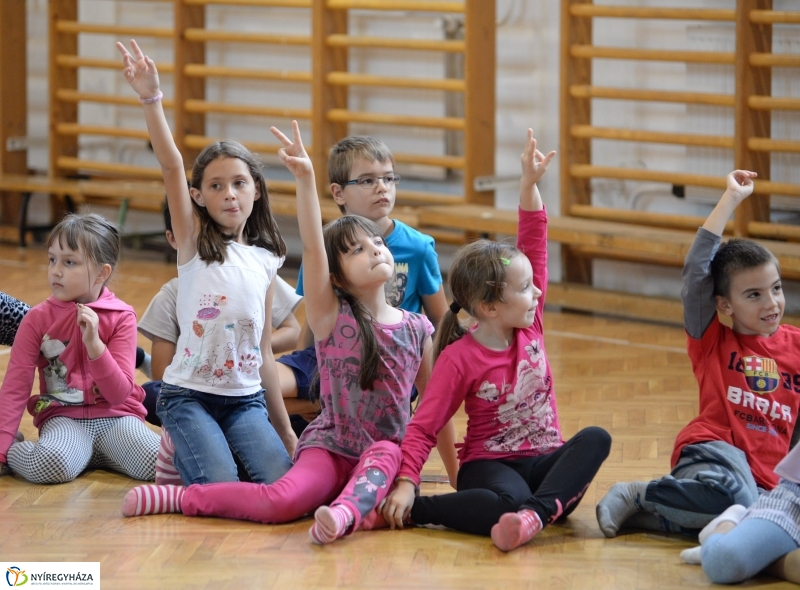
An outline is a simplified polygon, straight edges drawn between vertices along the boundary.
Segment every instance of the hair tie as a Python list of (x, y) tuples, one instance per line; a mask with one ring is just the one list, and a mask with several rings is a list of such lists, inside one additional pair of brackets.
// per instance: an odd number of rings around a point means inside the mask
[(500, 260), (504, 266), (508, 266), (510, 265), (510, 261), (509, 259), (504, 257), (500, 257)]
[(449, 308), (452, 313), (457, 314), (458, 314), (462, 307), (454, 301), (450, 304)]

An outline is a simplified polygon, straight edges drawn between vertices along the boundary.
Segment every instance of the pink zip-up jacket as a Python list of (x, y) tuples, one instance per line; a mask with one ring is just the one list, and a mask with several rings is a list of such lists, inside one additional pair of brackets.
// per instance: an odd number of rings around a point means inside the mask
[[(98, 334), (106, 349), (100, 357), (90, 361), (77, 320), (77, 303), (64, 302), (52, 297), (31, 309), (24, 318), (15, 337), (5, 378), (0, 389), (0, 462), (7, 463), (7, 452), (13, 442), (26, 406), (38, 428), (51, 417), (63, 416), (75, 419), (133, 416), (143, 420), (146, 412), (142, 403), (145, 392), (134, 382), (135, 358), (137, 342), (136, 317), (133, 308), (120, 300), (105, 287), (97, 301), (86, 305), (97, 313), (99, 319)], [(36, 367), (39, 373), (39, 394), (31, 396)]]

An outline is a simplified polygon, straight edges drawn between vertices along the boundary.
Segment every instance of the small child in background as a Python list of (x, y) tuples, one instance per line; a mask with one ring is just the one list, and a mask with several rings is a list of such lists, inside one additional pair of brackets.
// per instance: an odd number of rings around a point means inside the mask
[(180, 337), (172, 363), (166, 368), (158, 401), (158, 415), (175, 448), (174, 464), (185, 483), (238, 482), (240, 466), (250, 481), (273, 483), (289, 469), (297, 441), (282, 401), (275, 363), (271, 350), (271, 311), (275, 288), (274, 278), (283, 261), (285, 246), (272, 215), (265, 181), (258, 160), (242, 145), (233, 141), (215, 142), (200, 152), (193, 166), (190, 187), (187, 187), (184, 163), (171, 134), (161, 102), (162, 95), (156, 66), (132, 39), (130, 54), (121, 43), (115, 44), (123, 57), (125, 79), (139, 96), (155, 156), (161, 166), (177, 249), (179, 285), (176, 306)]
[[(134, 382), (134, 363), (136, 347), (136, 319), (133, 308), (116, 298), (105, 286), (118, 262), (121, 247), (119, 231), (114, 225), (95, 214), (65, 216), (52, 231), (46, 244), (49, 259), (48, 278), (53, 296), (30, 309), (22, 320), (13, 343), (6, 376), (0, 389), (0, 473), (11, 471), (36, 484), (70, 482), (88, 467), (109, 468), (140, 480), (153, 480), (159, 439), (144, 423), (143, 390)], [(40, 437), (36, 443), (17, 439), (19, 425), (27, 404)], [(30, 396), (37, 368), (39, 372), (39, 394)]]
[(320, 366), (320, 414), (300, 436), (295, 463), (286, 475), (270, 486), (245, 483), (181, 486), (140, 486), (127, 493), (122, 510), (126, 516), (171, 512), (242, 519), (266, 523), (289, 522), (317, 509), (309, 534), (314, 543), (328, 543), (358, 528), (361, 521), (385, 496), (401, 455), (397, 443), (402, 439), (411, 413), (410, 399), (413, 382), (422, 393), (429, 377), (432, 324), (423, 316), (394, 308), (385, 299), (384, 284), (394, 273), (394, 260), (384, 242), (380, 228), (360, 216), (346, 216), (327, 225), (323, 231), (313, 169), (301, 141), (298, 125), (293, 121), (293, 142), (273, 127), (273, 131), (283, 144), (279, 157), (297, 178), (298, 215), (305, 267), (304, 286), (308, 323), (314, 335)]
[[(699, 387), (700, 403), (699, 414), (677, 435), (671, 460), (672, 472), (658, 481), (616, 483), (596, 507), (597, 519), (602, 532), (611, 539), (624, 527), (695, 534), (734, 504), (749, 506), (758, 499), (760, 490), (771, 490), (779, 481), (772, 469), (788, 453), (800, 405), (800, 329), (780, 323), (786, 306), (777, 259), (764, 246), (750, 240), (734, 239), (721, 245), (724, 226), (739, 204), (753, 192), (756, 173), (737, 170), (727, 175), (727, 189), (698, 233), (685, 260), (682, 295), (688, 352)], [(718, 312), (732, 320), (730, 329), (719, 320)]]
[[(537, 185), (556, 152), (545, 155), (538, 151), (530, 128), (522, 161), (517, 247), (485, 240), (474, 242), (458, 250), (448, 275), (454, 300), (437, 331), (434, 345), (435, 365), (425, 395), (402, 442), (402, 461), (393, 490), (382, 505), (381, 515), (392, 528), (406, 524), (441, 525), (463, 532), (490, 536), (499, 550), (510, 551), (530, 541), (543, 527), (572, 513), (610, 451), (611, 438), (603, 428), (589, 426), (564, 443), (560, 428), (551, 371), (544, 347), (543, 307), (547, 281), (547, 218)], [(455, 493), (432, 496), (418, 496), (421, 470), (440, 431), (463, 403), (468, 417), (467, 432), (459, 452), (460, 466)], [(470, 330), (460, 324), (457, 314), (462, 309), (478, 321)], [(376, 515), (364, 528), (382, 526), (381, 519)]]

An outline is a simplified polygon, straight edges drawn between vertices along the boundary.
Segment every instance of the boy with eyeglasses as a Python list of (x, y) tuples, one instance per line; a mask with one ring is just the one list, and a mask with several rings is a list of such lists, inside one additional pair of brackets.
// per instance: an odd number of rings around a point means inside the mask
[[(433, 238), (389, 217), (395, 204), (397, 186), (400, 178), (394, 171), (394, 157), (386, 145), (376, 138), (365, 136), (353, 136), (340, 140), (329, 152), (328, 171), (332, 196), (342, 213), (362, 216), (376, 223), (382, 230), (386, 244), (395, 259), (395, 275), (385, 286), (387, 302), (408, 311), (419, 313), (423, 310), (435, 328), (447, 308), (438, 261)], [(277, 359), (282, 391), (289, 413), (307, 413), (314, 409), (317, 367), (317, 361), (313, 343), (309, 334), (306, 340), (300, 344), (308, 347)], [(297, 288), (297, 294), (303, 295), (302, 267)], [(293, 405), (290, 400), (295, 397), (300, 403)]]

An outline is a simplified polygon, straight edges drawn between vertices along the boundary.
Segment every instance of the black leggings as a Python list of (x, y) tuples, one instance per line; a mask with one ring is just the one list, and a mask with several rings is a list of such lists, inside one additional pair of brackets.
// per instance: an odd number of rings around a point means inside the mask
[(527, 508), (535, 511), (545, 525), (569, 515), (575, 508), (610, 451), (611, 436), (601, 427), (589, 427), (582, 430), (558, 449), (542, 456), (505, 460), (479, 460), (465, 463), (458, 472), (458, 492), (434, 496), (420, 496), (415, 500), (411, 513), (411, 520), (418, 525), (430, 524), (441, 525), (460, 531), (475, 534), (488, 535), (502, 514)]

